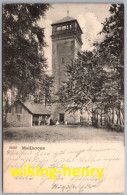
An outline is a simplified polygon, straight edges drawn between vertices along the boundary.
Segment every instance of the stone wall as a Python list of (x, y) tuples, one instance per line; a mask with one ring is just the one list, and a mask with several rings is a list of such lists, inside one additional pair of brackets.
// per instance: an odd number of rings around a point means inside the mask
[(55, 79), (54, 86), (55, 92), (57, 92), (57, 91), (61, 85), (63, 81), (65, 81), (67, 79), (66, 66), (72, 62), (70, 61), (74, 59), (75, 45), (75, 39), (67, 39), (65, 40), (59, 40), (53, 41), (52, 50), (53, 54), (52, 57), (52, 63), (53, 75)]
[(64, 114), (64, 121), (68, 120), (66, 121), (70, 124), (75, 124), (80, 122), (80, 115), (81, 117), (80, 112), (80, 110), (77, 110), (79, 111), (68, 113), (70, 112), (65, 112), (64, 107), (59, 103), (56, 103), (52, 104), (52, 111), (51, 111), (53, 114), (53, 120), (56, 121), (58, 120), (59, 122), (60, 118), (60, 114)]
[(65, 115), (65, 120), (67, 120), (69, 124), (75, 124), (80, 123), (80, 110), (77, 110), (79, 111), (68, 113), (70, 112), (66, 112)]
[[(82, 42), (81, 39), (81, 32), (80, 30), (78, 31), (79, 26), (77, 22), (71, 21), (72, 22), (61, 24), (62, 25), (66, 25), (71, 24), (71, 29), (67, 30), (57, 31), (57, 27), (60, 26), (58, 25), (57, 24), (52, 26), (52, 69), (54, 80), (54, 85), (53, 89), (52, 98), (53, 100), (57, 99), (56, 93), (62, 85), (63, 83), (63, 81), (67, 81), (68, 77), (68, 75), (66, 71), (66, 67), (73, 61), (76, 56), (78, 51), (80, 51)], [(81, 122), (80, 121), (80, 111), (78, 111), (74, 113), (65, 112), (64, 108), (59, 104), (57, 103), (52, 103), (51, 108), (52, 106), (51, 111), (53, 115), (53, 120), (56, 121), (60, 121), (60, 115), (64, 114), (64, 121), (67, 120), (67, 122), (72, 124)]]
[(6, 125), (10, 127), (20, 127), (24, 126), (25, 127), (32, 126), (32, 114), (27, 114), (13, 113), (7, 113), (6, 116)]

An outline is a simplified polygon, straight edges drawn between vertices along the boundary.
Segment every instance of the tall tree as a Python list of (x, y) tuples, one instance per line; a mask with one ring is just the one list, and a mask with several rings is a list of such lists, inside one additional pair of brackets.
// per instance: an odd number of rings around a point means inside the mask
[(88, 112), (92, 112), (91, 118), (93, 123), (93, 115), (96, 114), (98, 115), (98, 109), (102, 116), (102, 114), (112, 113), (112, 122), (114, 115), (114, 108), (117, 113), (117, 123), (121, 125), (123, 122), (123, 102), (124, 96), (123, 98), (124, 90), (124, 19), (124, 6), (121, 4), (114, 4), (116, 5), (111, 5), (110, 9), (111, 15), (103, 24), (103, 28), (101, 32), (99, 32), (105, 34), (104, 39), (101, 43), (95, 43), (95, 51), (89, 52), (85, 51), (78, 54), (77, 58), (67, 67), (68, 77), (68, 81), (65, 82), (62, 87), (58, 92), (59, 100), (61, 103), (65, 105), (66, 109), (71, 111), (80, 109), (85, 108)]
[(99, 55), (96, 51), (92, 52), (89, 52), (86, 51), (78, 53), (77, 59), (76, 59), (67, 67), (68, 79), (62, 87), (58, 92), (59, 100), (65, 107), (67, 111), (76, 111), (79, 109), (85, 109), (90, 115), (92, 118), (93, 111), (96, 109), (102, 109), (103, 107), (102, 103), (103, 99), (103, 93), (105, 86), (105, 82), (107, 74), (107, 72), (103, 68), (102, 63), (103, 65), (103, 60), (101, 59)]
[(13, 86), (17, 88), (19, 93), (18, 94), (20, 98), (24, 99), (31, 93), (33, 94), (38, 86), (38, 80), (41, 76), (42, 79), (44, 74), (45, 76), (46, 61), (43, 48), (46, 46), (44, 31), (44, 28), (42, 28), (38, 25), (38, 21), (40, 18), (45, 16), (46, 11), (51, 6), (48, 4), (4, 4), (3, 7), (3, 91), (5, 92), (13, 87)]
[[(101, 43), (99, 46), (99, 51), (108, 62), (107, 65), (108, 68), (112, 69), (112, 80), (111, 78), (112, 83), (112, 87), (115, 91), (115, 95), (111, 97), (112, 100), (114, 96), (113, 106), (118, 110), (117, 114), (117, 118), (118, 124), (123, 124), (124, 110), (123, 104), (124, 100), (124, 4), (112, 4), (109, 11), (110, 11), (111, 15), (108, 19), (107, 17), (105, 21), (103, 24), (103, 28), (101, 32), (99, 33), (103, 33), (105, 35), (105, 39)], [(122, 119), (121, 117), (122, 115)]]
[(103, 24), (103, 28), (101, 32), (100, 33), (105, 35), (105, 36), (104, 40), (100, 43), (99, 47), (99, 51), (102, 53), (103, 53), (104, 58), (108, 60), (107, 66), (110, 67), (114, 68), (114, 71), (115, 69), (117, 75), (117, 79), (119, 79), (119, 94), (123, 96), (122, 97), (123, 99), (124, 91), (124, 4), (112, 4), (109, 11), (110, 11), (111, 15), (108, 19), (107, 17), (105, 21)]

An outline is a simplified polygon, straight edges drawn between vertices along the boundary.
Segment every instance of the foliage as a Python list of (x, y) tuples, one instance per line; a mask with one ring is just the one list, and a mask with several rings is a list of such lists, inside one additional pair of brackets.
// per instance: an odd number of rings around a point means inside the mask
[(79, 53), (74, 61), (67, 67), (68, 79), (57, 93), (59, 97), (59, 101), (65, 106), (66, 110), (73, 111), (84, 108), (87, 112), (92, 114), (91, 118), (93, 121), (93, 115), (100, 113), (101, 115), (106, 114), (110, 111), (113, 114), (112, 119), (113, 122), (114, 118), (114, 108), (118, 114), (118, 118), (120, 125), (122, 120), (120, 118), (123, 113), (124, 86), (124, 20), (123, 22), (124, 16), (124, 8), (123, 4), (114, 4), (116, 5), (111, 5), (110, 10), (111, 15), (103, 24), (103, 30), (99, 33), (103, 33), (105, 36), (104, 40), (100, 43), (95, 43), (95, 50), (91, 52), (85, 51)]
[(67, 110), (77, 110), (80, 108), (84, 107), (87, 111), (91, 112), (91, 107), (94, 108), (99, 108), (103, 106), (101, 101), (104, 101), (105, 87), (105, 82), (108, 76), (110, 77), (107, 72), (104, 68), (103, 65), (103, 61), (100, 57), (96, 51), (92, 52), (88, 52), (83, 51), (85, 52), (78, 53), (77, 59), (76, 59), (71, 63), (73, 64), (68, 65), (67, 70), (68, 76), (68, 80), (58, 92), (59, 97), (59, 101), (66, 105)]
[[(34, 93), (38, 86), (38, 79), (43, 77), (45, 75), (46, 61), (44, 54), (43, 48), (46, 46), (46, 42), (44, 40), (45, 36), (44, 35), (44, 28), (42, 28), (38, 25), (38, 21), (40, 18), (45, 16), (46, 10), (50, 7), (49, 4), (4, 4), (3, 7), (3, 91), (5, 92), (13, 87), (13, 86), (18, 88), (19, 96), (20, 98), (24, 99), (30, 94)], [(43, 84), (43, 79), (42, 82)]]
[(99, 51), (104, 54), (103, 55), (106, 60), (108, 59), (108, 61), (107, 66), (110, 67), (112, 66), (116, 72), (117, 76), (117, 79), (119, 79), (119, 95), (123, 96), (124, 94), (124, 4), (114, 4), (112, 5), (111, 6), (109, 12), (110, 10), (111, 15), (108, 19), (107, 17), (106, 20), (103, 24), (103, 28), (101, 32), (99, 33), (103, 33), (105, 35), (105, 39), (101, 43), (99, 46)]
[[(44, 75), (44, 77), (39, 79), (41, 80), (38, 81), (38, 88), (34, 94), (33, 97), (34, 95), (34, 102), (37, 103), (43, 103), (45, 106), (46, 108), (46, 106), (51, 104), (51, 96), (53, 84), (54, 80), (53, 77), (52, 77), (48, 75)], [(44, 84), (42, 84), (42, 79), (44, 82)]]

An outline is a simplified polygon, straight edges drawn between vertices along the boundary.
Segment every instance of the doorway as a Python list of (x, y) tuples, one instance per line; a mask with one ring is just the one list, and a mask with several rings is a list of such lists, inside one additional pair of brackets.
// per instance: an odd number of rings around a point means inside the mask
[(62, 123), (64, 123), (64, 114), (59, 114), (59, 121)]

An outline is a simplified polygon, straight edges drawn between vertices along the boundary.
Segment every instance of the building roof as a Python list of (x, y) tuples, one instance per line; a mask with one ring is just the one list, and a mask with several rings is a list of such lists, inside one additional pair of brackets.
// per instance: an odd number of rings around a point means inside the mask
[(66, 22), (72, 21), (76, 21), (77, 20), (69, 16), (67, 16), (62, 19), (52, 24), (52, 25)]
[(23, 104), (25, 105), (25, 107), (33, 114), (38, 114), (42, 115), (40, 114), (46, 115), (50, 115), (51, 113), (51, 112), (47, 110), (43, 104), (40, 104), (27, 102)]
[(23, 107), (28, 110), (28, 112), (32, 113), (30, 114), (46, 115), (51, 115), (51, 112), (47, 110), (43, 104), (32, 103), (28, 102), (23, 103), (22, 101), (18, 100), (14, 102), (7, 110), (8, 110), (16, 104), (18, 103), (22, 104)]

